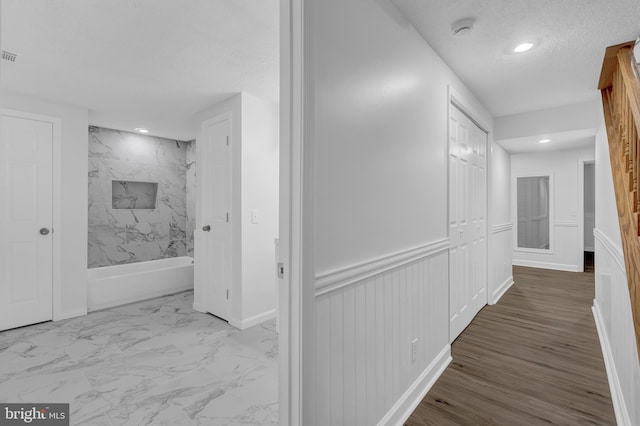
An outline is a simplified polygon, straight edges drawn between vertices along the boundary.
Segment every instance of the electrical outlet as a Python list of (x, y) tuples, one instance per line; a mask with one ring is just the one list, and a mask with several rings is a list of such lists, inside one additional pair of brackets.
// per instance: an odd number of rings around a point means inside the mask
[(414, 338), (411, 343), (411, 350), (412, 358), (412, 362), (415, 362), (417, 358), (418, 347), (417, 342), (418, 344), (418, 339), (416, 338)]

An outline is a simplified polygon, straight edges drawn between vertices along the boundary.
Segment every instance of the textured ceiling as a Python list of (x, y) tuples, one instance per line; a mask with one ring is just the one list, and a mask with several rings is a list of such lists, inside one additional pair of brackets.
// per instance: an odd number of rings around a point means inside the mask
[[(393, 0), (424, 38), (479, 98), (495, 117), (598, 99), (597, 85), (605, 47), (634, 39), (640, 34), (640, 0)], [(454, 38), (450, 30), (451, 24), (459, 19), (468, 17), (477, 19), (473, 31), (465, 36)], [(511, 50), (524, 40), (535, 43), (535, 47), (526, 53), (516, 54)]]
[(125, 130), (146, 126), (155, 135), (184, 140), (194, 138), (193, 114), (240, 91), (245, 91), (274, 102), (278, 98), (279, 0), (228, 1), (219, 0), (1, 0), (2, 13), (1, 32), (2, 49), (19, 54), (16, 63), (2, 62), (3, 90), (88, 108), (91, 124)]

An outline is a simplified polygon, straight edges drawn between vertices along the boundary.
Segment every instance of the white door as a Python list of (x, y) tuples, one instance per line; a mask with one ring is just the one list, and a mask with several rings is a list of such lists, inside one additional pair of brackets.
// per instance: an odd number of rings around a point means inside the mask
[(202, 124), (202, 143), (197, 144), (197, 161), (201, 162), (200, 173), (200, 220), (201, 228), (194, 231), (195, 245), (194, 261), (196, 286), (203, 292), (195, 296), (205, 299), (194, 301), (196, 305), (203, 306), (206, 311), (226, 320), (230, 319), (231, 279), (232, 248), (231, 239), (231, 157), (230, 118), (226, 116), (207, 121)]
[(450, 290), (450, 341), (455, 340), (487, 302), (487, 273), (486, 202), (487, 194), (486, 190), (487, 136), (474, 122), (452, 105), (450, 119), (449, 142), (449, 186)]
[(52, 319), (52, 177), (53, 127), (52, 123), (5, 115), (1, 115), (0, 127), (1, 131), (0, 140), (0, 330), (9, 329)]

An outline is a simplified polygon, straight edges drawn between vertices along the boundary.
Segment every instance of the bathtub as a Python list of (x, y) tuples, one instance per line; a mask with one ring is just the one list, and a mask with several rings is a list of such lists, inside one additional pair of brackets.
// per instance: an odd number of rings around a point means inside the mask
[(88, 269), (88, 281), (87, 292), (88, 310), (93, 311), (191, 289), (193, 289), (193, 257), (177, 257), (172, 258)]

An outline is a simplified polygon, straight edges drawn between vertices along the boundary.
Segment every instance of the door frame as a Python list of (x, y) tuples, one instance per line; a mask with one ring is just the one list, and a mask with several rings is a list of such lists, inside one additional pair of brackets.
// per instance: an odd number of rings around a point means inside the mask
[(314, 153), (314, 88), (312, 75), (314, 52), (312, 40), (314, 16), (313, 4), (305, 0), (280, 0), (280, 155), (279, 258), (283, 266), (283, 276), (278, 281), (280, 306), (279, 363), (279, 421), (282, 426), (299, 426), (311, 419), (313, 406), (315, 339), (315, 319), (314, 315), (315, 287), (313, 195), (314, 181), (313, 157)]
[(6, 108), (0, 108), (0, 115), (18, 118), (44, 122), (52, 124), (52, 199), (52, 270), (52, 320), (56, 321), (67, 318), (62, 314), (61, 294), (62, 296), (62, 250), (61, 239), (63, 230), (61, 225), (62, 209), (61, 166), (61, 119), (56, 117), (32, 113)]
[(578, 272), (584, 272), (584, 219), (585, 221), (584, 212), (584, 192), (585, 188), (584, 173), (585, 166), (589, 164), (595, 164), (595, 160), (590, 160), (580, 159), (578, 162), (578, 207), (577, 212), (578, 216)]
[[(449, 155), (451, 132), (450, 120), (452, 108), (456, 108), (465, 115), (477, 126), (486, 133), (486, 148), (485, 199), (485, 240), (484, 247), (487, 254), (486, 258), (485, 273), (485, 294), (486, 296), (485, 305), (489, 304), (489, 295), (491, 286), (489, 282), (490, 253), (489, 250), (489, 224), (491, 219), (489, 213), (489, 202), (491, 198), (490, 193), (491, 190), (489, 182), (491, 163), (491, 155), (492, 127), (482, 119), (483, 114), (475, 101), (459, 92), (449, 83), (447, 94), (447, 114), (446, 119), (447, 133), (447, 141), (445, 145), (444, 152), (446, 162), (447, 184), (447, 239), (450, 240), (450, 213), (449, 209), (450, 203), (449, 199), (451, 186), (450, 180), (449, 161)], [(450, 307), (451, 281), (448, 276), (449, 285), (448, 300), (448, 308)], [(448, 340), (450, 340), (451, 326), (448, 320)], [(447, 316), (450, 320), (450, 311)]]

